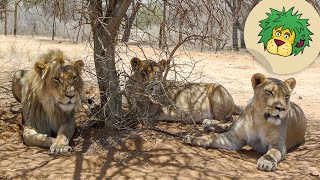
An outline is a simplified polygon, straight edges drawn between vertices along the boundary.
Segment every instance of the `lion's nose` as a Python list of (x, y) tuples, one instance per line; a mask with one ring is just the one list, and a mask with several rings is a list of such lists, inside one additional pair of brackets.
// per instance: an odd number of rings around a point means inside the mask
[(276, 109), (280, 111), (285, 111), (285, 108), (279, 107), (280, 106), (275, 106)]
[(275, 42), (277, 46), (280, 46), (284, 44), (285, 42), (281, 40), (274, 39)]
[(70, 99), (71, 99), (75, 96), (73, 95), (66, 95), (66, 94), (64, 95)]

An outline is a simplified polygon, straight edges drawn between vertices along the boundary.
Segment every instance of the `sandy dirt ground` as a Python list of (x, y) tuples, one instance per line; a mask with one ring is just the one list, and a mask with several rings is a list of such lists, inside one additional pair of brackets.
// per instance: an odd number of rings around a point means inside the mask
[[(10, 85), (12, 72), (17, 69), (29, 67), (39, 54), (53, 48), (60, 48), (72, 57), (85, 59), (87, 69), (92, 69), (92, 51), (89, 45), (83, 44), (72, 44), (65, 40), (50, 41), (46, 38), (16, 37), (18, 38), (0, 36), (0, 179), (150, 179), (236, 179), (240, 178), (249, 179), (273, 179), (277, 178), (296, 179), (320, 179), (320, 83), (320, 58), (303, 71), (292, 75), (281, 76), (268, 73), (251, 55), (244, 51), (236, 52), (197, 52), (189, 51), (189, 55), (196, 60), (202, 60), (197, 69), (203, 71), (206, 76), (201, 81), (221, 83), (228, 89), (237, 104), (243, 107), (252, 96), (253, 92), (251, 86), (250, 78), (254, 73), (258, 72), (284, 80), (289, 77), (294, 77), (297, 81), (297, 85), (293, 92), (291, 100), (301, 106), (308, 119), (308, 126), (306, 134), (306, 142), (292, 152), (288, 153), (286, 159), (280, 163), (276, 172), (262, 172), (256, 169), (256, 160), (262, 155), (247, 148), (237, 152), (223, 150), (207, 149), (185, 145), (179, 140), (159, 132), (149, 131), (130, 132), (124, 131), (111, 131), (107, 128), (86, 128), (82, 126), (89, 118), (83, 113), (77, 113), (77, 128), (72, 145), (75, 149), (66, 155), (54, 156), (48, 154), (48, 149), (36, 147), (27, 147), (22, 143), (21, 132), (22, 128), (21, 123), (20, 105), (13, 98)], [(160, 123), (158, 127), (174, 132), (185, 132), (193, 130), (192, 126), (175, 123)], [(92, 96), (90, 89), (95, 89), (95, 83), (91, 74), (86, 72), (84, 75), (88, 96)], [(152, 50), (144, 47), (147, 56), (155, 57)], [(182, 55), (178, 57), (183, 61), (187, 61), (189, 56)], [(131, 50), (138, 52), (139, 48), (133, 46)], [(129, 59), (124, 56), (124, 61), (128, 63)]]

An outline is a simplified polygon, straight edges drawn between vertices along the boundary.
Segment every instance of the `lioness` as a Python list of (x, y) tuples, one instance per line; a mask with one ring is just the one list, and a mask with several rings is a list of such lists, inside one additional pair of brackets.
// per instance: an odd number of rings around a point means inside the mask
[(22, 114), (24, 122), (23, 138), (25, 145), (30, 145), (50, 147), (49, 153), (63, 153), (70, 150), (69, 142), (75, 130), (75, 119), (74, 121), (75, 108), (80, 105), (81, 97), (83, 89), (83, 81), (80, 74), (84, 64), (82, 60), (80, 60), (73, 62), (69, 61), (60, 50), (54, 50), (42, 55), (30, 70), (21, 70), (14, 73), (12, 83), (12, 92), (17, 101), (22, 102)]
[(193, 145), (207, 147), (228, 149), (229, 150), (240, 150), (244, 145), (249, 145), (256, 151), (266, 153), (257, 160), (257, 168), (264, 171), (275, 171), (277, 168), (277, 163), (285, 158), (287, 150), (304, 142), (304, 135), (306, 131), (306, 118), (301, 108), (293, 102), (290, 102), (290, 95), (296, 84), (295, 78), (291, 78), (284, 81), (272, 78), (267, 78), (263, 75), (258, 73), (253, 75), (252, 80), (252, 86), (254, 91), (254, 95), (236, 122), (229, 131), (219, 134), (213, 134), (209, 136), (194, 137), (189, 135), (184, 138), (184, 142)]
[(133, 73), (127, 82), (125, 88), (125, 95), (131, 109), (135, 109), (133, 113), (137, 114), (141, 118), (146, 118), (155, 120), (176, 121), (184, 122), (188, 123), (193, 122), (195, 123), (200, 122), (205, 119), (213, 119), (225, 122), (230, 121), (233, 114), (240, 114), (242, 110), (234, 104), (234, 102), (230, 94), (224, 87), (219, 84), (207, 83), (192, 83), (186, 84), (181, 82), (167, 81), (162, 81), (165, 68), (170, 61), (164, 60), (157, 62), (150, 60), (141, 60), (137, 57), (131, 58), (131, 65)]

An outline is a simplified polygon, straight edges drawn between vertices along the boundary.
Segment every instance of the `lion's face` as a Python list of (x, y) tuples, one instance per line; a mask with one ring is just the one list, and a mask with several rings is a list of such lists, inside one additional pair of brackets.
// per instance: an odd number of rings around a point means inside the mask
[(290, 32), (290, 30), (288, 29), (283, 30), (282, 27), (278, 27), (280, 28), (274, 28), (272, 33), (272, 37), (267, 43), (267, 50), (269, 53), (278, 55), (286, 57), (291, 55), (292, 53), (292, 46), (294, 42), (295, 38), (295, 31)]
[(131, 59), (131, 66), (133, 71), (133, 75), (131, 76), (136, 83), (141, 86), (142, 89), (148, 94), (155, 94), (158, 89), (163, 77), (163, 73), (165, 69), (169, 62), (166, 60), (162, 60), (158, 63), (154, 61), (150, 60), (143, 60), (143, 61), (136, 57)]
[(256, 112), (263, 113), (265, 120), (275, 125), (280, 125), (284, 118), (287, 114), (289, 109), (290, 101), (290, 95), (296, 84), (295, 78), (290, 78), (284, 81), (284, 82), (280, 80), (271, 78), (267, 78), (263, 75), (258, 73), (253, 76), (251, 80), (254, 91), (253, 106)]
[(54, 99), (55, 104), (63, 111), (71, 111), (75, 109), (76, 105), (80, 105), (81, 96), (80, 98), (83, 88), (83, 81), (80, 75), (82, 69), (84, 65), (83, 61), (79, 60), (74, 62), (64, 62), (62, 63), (57, 61), (53, 61), (48, 63), (37, 62), (34, 67), (36, 71), (40, 77), (45, 82), (42, 87), (43, 91), (42, 93), (45, 94), (47, 99)]

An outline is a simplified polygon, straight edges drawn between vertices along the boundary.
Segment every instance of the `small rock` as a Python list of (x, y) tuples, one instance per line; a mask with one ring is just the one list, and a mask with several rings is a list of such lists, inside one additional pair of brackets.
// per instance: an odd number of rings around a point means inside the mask
[(302, 99), (301, 95), (300, 97), (299, 95), (298, 99)]

